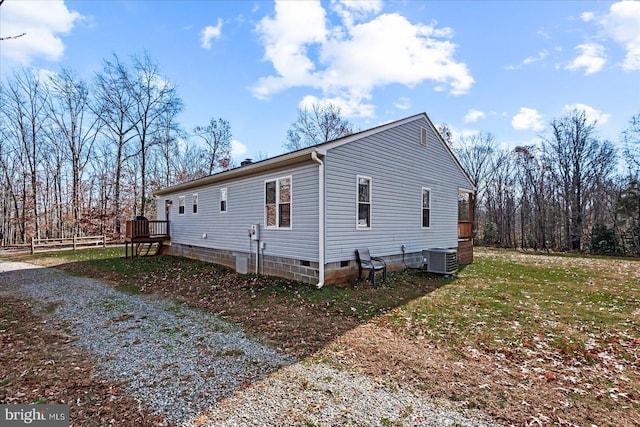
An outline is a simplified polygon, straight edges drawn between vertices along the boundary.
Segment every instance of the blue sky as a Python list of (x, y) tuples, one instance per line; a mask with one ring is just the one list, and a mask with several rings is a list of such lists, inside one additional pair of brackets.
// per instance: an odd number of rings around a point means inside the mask
[(104, 1), (6, 0), (0, 9), (0, 36), (5, 37), (27, 32), (26, 37), (0, 42), (0, 76), (5, 80), (16, 67), (31, 66), (54, 72), (67, 65), (89, 81), (113, 51), (122, 57), (147, 51), (160, 66), (164, 77), (176, 86), (185, 106), (179, 122), (187, 129), (206, 124), (212, 116), (230, 121), (236, 159), (281, 154), (287, 130), (296, 117), (298, 107), (325, 100), (337, 104), (357, 129), (364, 129), (425, 111), (435, 124), (447, 122), (458, 136), (480, 131), (490, 131), (504, 148), (537, 142), (547, 122), (577, 106), (599, 122), (600, 137), (616, 142), (632, 115), (640, 113), (640, 2), (524, 1), (428, 1), (298, 1)]

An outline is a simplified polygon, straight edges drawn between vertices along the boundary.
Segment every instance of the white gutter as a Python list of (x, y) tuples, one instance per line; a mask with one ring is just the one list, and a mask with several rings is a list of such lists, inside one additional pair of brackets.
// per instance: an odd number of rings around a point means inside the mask
[(311, 158), (319, 164), (318, 180), (319, 182), (319, 253), (319, 281), (316, 286), (319, 290), (324, 286), (325, 272), (325, 214), (324, 201), (325, 197), (324, 192), (324, 163), (318, 157), (318, 151), (311, 151)]

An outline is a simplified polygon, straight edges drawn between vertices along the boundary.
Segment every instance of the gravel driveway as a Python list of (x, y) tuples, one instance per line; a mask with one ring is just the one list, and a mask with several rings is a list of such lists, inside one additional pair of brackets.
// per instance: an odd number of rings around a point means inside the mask
[(40, 302), (43, 308), (67, 324), (71, 335), (77, 337), (76, 344), (94, 354), (97, 365), (106, 378), (126, 382), (126, 391), (174, 424), (187, 426), (302, 425), (418, 425), (422, 426), (461, 425), (490, 425), (458, 413), (437, 407), (413, 393), (375, 382), (371, 379), (314, 362), (302, 362), (252, 341), (239, 329), (211, 315), (156, 296), (125, 294), (98, 280), (70, 276), (59, 270), (0, 260), (0, 295), (26, 296)]

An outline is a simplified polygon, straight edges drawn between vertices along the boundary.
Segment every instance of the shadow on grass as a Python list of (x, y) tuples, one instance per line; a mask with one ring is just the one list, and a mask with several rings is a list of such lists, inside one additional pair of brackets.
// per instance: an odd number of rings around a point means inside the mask
[[(228, 268), (201, 261), (171, 256), (147, 257), (125, 260), (119, 250), (107, 249), (67, 255), (66, 261), (55, 266), (70, 273), (104, 280), (126, 293), (156, 294), (170, 297), (223, 318), (242, 327), (252, 337), (279, 350), (298, 357), (304, 357), (314, 353), (339, 336), (376, 316), (382, 315), (414, 299), (419, 298), (455, 280), (417, 270), (408, 270), (391, 273), (387, 282), (373, 287), (366, 281), (325, 285), (321, 290), (309, 284), (279, 278), (251, 274), (241, 275)], [(46, 257), (42, 255), (36, 258), (24, 257), (24, 262), (45, 263)]]

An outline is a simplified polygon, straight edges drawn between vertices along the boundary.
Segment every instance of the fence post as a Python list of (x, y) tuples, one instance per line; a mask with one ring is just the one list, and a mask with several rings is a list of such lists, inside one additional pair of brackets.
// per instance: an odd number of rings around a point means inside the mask
[(35, 243), (34, 238), (32, 238), (31, 243), (31, 255), (35, 254), (34, 253), (35, 247)]
[(74, 235), (73, 238), (73, 250), (76, 251), (76, 247), (77, 243), (76, 240), (76, 235)]
[(102, 238), (103, 248), (106, 248), (106, 235), (102, 235)]

